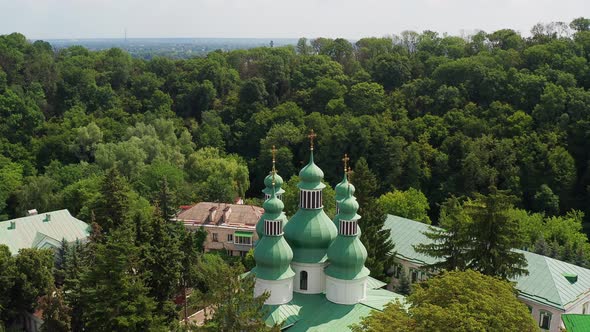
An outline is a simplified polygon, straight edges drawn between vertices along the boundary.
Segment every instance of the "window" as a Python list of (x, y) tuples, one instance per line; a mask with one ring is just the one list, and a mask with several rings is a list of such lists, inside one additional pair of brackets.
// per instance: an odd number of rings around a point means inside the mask
[(588, 308), (589, 309), (590, 302), (585, 302), (583, 305), (582, 315), (583, 314), (588, 314), (589, 312)]
[(418, 281), (419, 273), (419, 271), (414, 269), (410, 269), (411, 273), (411, 280), (410, 278), (411, 283), (414, 283)]
[(402, 265), (397, 263), (393, 265), (392, 270), (392, 276), (397, 279), (399, 279), (401, 277)]
[(547, 330), (549, 330), (551, 322), (551, 318), (552, 314), (550, 312), (544, 311), (540, 311), (540, 315), (539, 324), (540, 328)]
[(251, 239), (250, 237), (246, 237), (238, 236), (236, 235), (234, 243), (237, 244), (250, 245), (251, 243)]
[(228, 234), (227, 237), (227, 242), (233, 242), (233, 234)]
[(527, 305), (527, 307), (529, 311), (529, 313), (532, 313), (533, 308), (531, 307), (533, 306)]
[(307, 290), (308, 280), (308, 273), (305, 271), (301, 271), (300, 274), (300, 290)]
[(214, 242), (218, 242), (218, 234), (216, 233), (212, 233), (212, 241)]

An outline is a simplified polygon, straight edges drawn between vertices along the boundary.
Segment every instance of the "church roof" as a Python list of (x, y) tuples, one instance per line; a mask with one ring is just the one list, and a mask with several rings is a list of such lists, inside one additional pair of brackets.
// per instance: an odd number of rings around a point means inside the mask
[[(266, 321), (268, 325), (280, 324), (283, 330), (290, 332), (305, 331), (350, 331), (349, 325), (359, 323), (362, 318), (370, 314), (371, 310), (382, 310), (386, 304), (397, 299), (403, 303), (405, 298), (401, 295), (382, 289), (372, 289), (368, 284), (367, 295), (366, 299), (357, 304), (351, 305), (346, 305), (336, 304), (328, 300), (324, 294), (307, 294), (293, 293), (293, 300), (287, 304), (279, 305), (269, 305), (265, 306), (268, 310), (266, 317)], [(369, 277), (369, 283), (374, 287), (379, 285), (379, 281)]]
[[(513, 250), (524, 254), (527, 264), (528, 275), (524, 275), (513, 279), (520, 296), (529, 300), (563, 310), (580, 298), (590, 292), (590, 270), (582, 267), (545, 256), (525, 251), (515, 249)], [(388, 215), (384, 225), (385, 228), (391, 229), (391, 238), (399, 258), (421, 265), (436, 263), (437, 259), (415, 252), (413, 245), (432, 243), (423, 233), (431, 227), (438, 228), (416, 221), (392, 215)]]
[(60, 210), (28, 216), (11, 220), (0, 222), (0, 244), (7, 245), (13, 256), (16, 255), (20, 249), (27, 248), (36, 248), (59, 247), (63, 238), (69, 242), (85, 239), (89, 233), (89, 225), (82, 221), (73, 217), (68, 210)]

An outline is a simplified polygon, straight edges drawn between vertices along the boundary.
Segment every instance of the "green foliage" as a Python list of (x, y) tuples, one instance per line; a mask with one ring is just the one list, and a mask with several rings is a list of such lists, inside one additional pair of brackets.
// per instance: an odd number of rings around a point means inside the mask
[(406, 310), (400, 303), (391, 303), (386, 306), (383, 311), (375, 311), (357, 324), (352, 327), (353, 331), (485, 331), (489, 330), (500, 331), (538, 331), (537, 325), (531, 316), (526, 305), (517, 299), (514, 287), (509, 282), (490, 277), (471, 270), (463, 271), (446, 272), (417, 285), (412, 294), (405, 299), (410, 307)]
[(381, 196), (377, 201), (381, 208), (386, 213), (430, 224), (431, 222), (427, 214), (429, 207), (427, 199), (422, 192), (413, 188), (411, 188), (406, 191), (394, 190), (393, 192), (389, 192)]
[(487, 195), (476, 194), (473, 200), (469, 199), (461, 204), (457, 198), (452, 198), (447, 201), (441, 210), (441, 229), (432, 229), (424, 234), (434, 242), (432, 244), (415, 246), (417, 251), (442, 260), (429, 267), (433, 269), (443, 269), (449, 271), (471, 269), (487, 275), (506, 279), (528, 273), (526, 269), (527, 264), (523, 254), (513, 251), (514, 248), (522, 248), (525, 242), (521, 236), (522, 232), (519, 219), (509, 212), (512, 207), (513, 197), (491, 187), (491, 193)]
[(201, 300), (205, 306), (212, 306), (213, 312), (212, 317), (205, 322), (204, 330), (209, 331), (270, 331), (263, 319), (263, 305), (268, 295), (266, 294), (254, 299), (254, 278), (250, 276), (244, 278), (240, 277), (244, 270), (239, 266), (229, 266), (219, 255), (204, 254), (199, 265), (199, 278), (203, 286), (201, 293)]
[(137, 331), (158, 331), (165, 330), (161, 313), (156, 310), (157, 303), (148, 294), (149, 290), (146, 286), (143, 275), (139, 274), (140, 268), (139, 252), (138, 248), (133, 246), (132, 237), (129, 230), (118, 230), (104, 243), (97, 243), (94, 252), (93, 263), (81, 276), (81, 301), (83, 305), (83, 311), (84, 325), (87, 329), (95, 331), (112, 331), (116, 330)]
[(383, 228), (386, 216), (380, 205), (374, 197), (372, 197), (377, 187), (377, 183), (375, 175), (371, 172), (365, 159), (361, 158), (355, 163), (355, 170), (350, 181), (355, 185), (356, 189), (355, 195), (359, 203), (359, 208), (358, 212), (361, 217), (359, 223), (359, 227), (362, 231), (360, 239), (367, 250), (368, 256), (365, 265), (371, 272), (371, 276), (383, 280), (387, 280), (386, 272), (394, 263), (394, 255), (395, 257), (394, 245), (391, 241), (390, 234), (390, 230)]

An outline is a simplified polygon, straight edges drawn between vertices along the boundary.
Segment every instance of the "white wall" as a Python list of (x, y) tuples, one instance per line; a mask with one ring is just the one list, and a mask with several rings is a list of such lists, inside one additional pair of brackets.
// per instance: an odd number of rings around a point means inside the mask
[(287, 303), (292, 300), (293, 294), (293, 277), (281, 280), (267, 280), (256, 278), (255, 282), (254, 295), (256, 297), (261, 295), (267, 290), (270, 294), (269, 298), (265, 302), (265, 304), (270, 305), (283, 304)]
[(349, 305), (358, 303), (366, 298), (366, 277), (354, 280), (345, 280), (333, 278), (329, 276), (326, 276), (326, 296), (329, 301), (339, 304), (344, 304)]
[(550, 326), (549, 330), (539, 330), (541, 331), (560, 332), (563, 325), (561, 320), (561, 316), (564, 312), (560, 310), (531, 301), (523, 298), (519, 296), (518, 299), (527, 305), (532, 308), (531, 314), (538, 327), (540, 324), (540, 315), (541, 311), (546, 311), (552, 314)]
[[(324, 268), (329, 264), (327, 263), (311, 264), (292, 262), (291, 267), (295, 273), (295, 276), (293, 282), (293, 288), (295, 292), (307, 294), (319, 294), (325, 292), (325, 280), (326, 276), (324, 272)], [(300, 277), (302, 271), (306, 271), (308, 276), (307, 290), (300, 289)]]

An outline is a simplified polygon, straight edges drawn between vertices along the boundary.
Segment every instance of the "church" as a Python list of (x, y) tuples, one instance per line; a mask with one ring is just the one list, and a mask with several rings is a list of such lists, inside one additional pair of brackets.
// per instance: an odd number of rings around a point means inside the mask
[(382, 310), (385, 304), (397, 299), (403, 302), (403, 296), (381, 288), (386, 284), (368, 276), (370, 272), (365, 266), (368, 252), (360, 240), (359, 216), (357, 212), (359, 206), (354, 196), (355, 187), (347, 180), (346, 164), (348, 157), (343, 158), (345, 163), (343, 180), (336, 186), (336, 215), (333, 221), (324, 213), (322, 191), (326, 186), (321, 182), (325, 173), (314, 163), (313, 142), (315, 135), (312, 130), (309, 136), (311, 144), (309, 162), (299, 173), (299, 208), (293, 216), (288, 219), (283, 211), (284, 205), (281, 200), (283, 179), (276, 173), (274, 155), (272, 172), (265, 180), (265, 192), (264, 212), (256, 227), (259, 238), (254, 251), (256, 266), (251, 272), (255, 278), (254, 296), (259, 296), (268, 291), (270, 295), (264, 304), (267, 310), (266, 321), (268, 325), (278, 324), (286, 331), (324, 331), (328, 330), (347, 331), (351, 324), (357, 323), (373, 310)]

